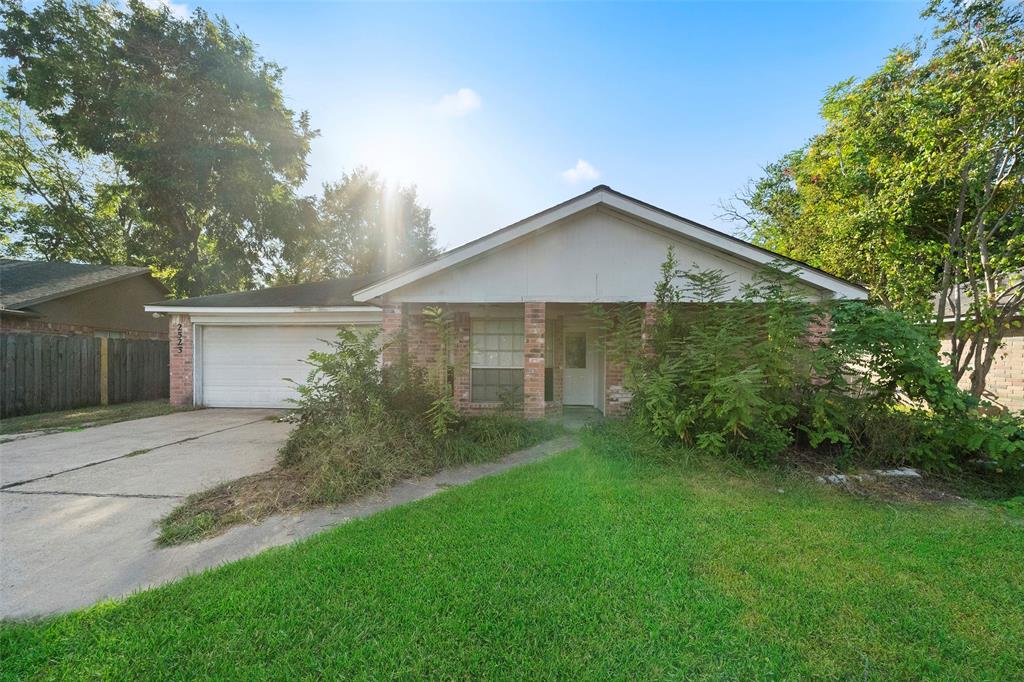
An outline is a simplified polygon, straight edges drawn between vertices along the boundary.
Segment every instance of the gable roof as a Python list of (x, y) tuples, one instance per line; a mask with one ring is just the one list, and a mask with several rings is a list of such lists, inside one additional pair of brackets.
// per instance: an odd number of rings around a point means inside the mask
[(0, 259), (0, 309), (16, 311), (41, 303), (126, 279), (150, 274), (149, 268), (119, 265), (105, 265), (59, 262)]
[(376, 278), (363, 276), (359, 277), (342, 278), (320, 282), (266, 288), (257, 290), (209, 295), (176, 300), (164, 301), (147, 305), (146, 310), (156, 312), (190, 309), (240, 308), (281, 308), (300, 307), (307, 308), (369, 307), (373, 304), (354, 301), (353, 292), (371, 283)]
[(586, 210), (599, 206), (611, 209), (673, 234), (724, 252), (751, 263), (763, 265), (776, 260), (787, 262), (794, 266), (800, 279), (810, 285), (831, 292), (838, 298), (867, 299), (867, 290), (863, 287), (803, 263), (776, 253), (616, 191), (605, 185), (599, 185), (587, 192), (442, 254), (434, 259), (389, 276), (354, 292), (355, 301), (369, 301), (419, 280), (455, 266)]

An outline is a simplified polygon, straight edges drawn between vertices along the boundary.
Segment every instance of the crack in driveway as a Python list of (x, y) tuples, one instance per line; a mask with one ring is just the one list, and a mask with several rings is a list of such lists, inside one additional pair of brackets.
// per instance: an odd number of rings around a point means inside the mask
[(63, 491), (28, 491), (4, 489), (0, 493), (23, 495), (60, 495), (105, 498), (124, 498), (147, 499), (182, 499), (186, 496), (178, 495), (111, 493), (98, 493)]
[(263, 416), (262, 418), (189, 437), (155, 446), (140, 452), (139, 450), (117, 456), (44, 475), (3, 485), (0, 485), (0, 492), (24, 492), (9, 490), (12, 488), (56, 477), (68, 473), (123, 459), (150, 453), (160, 449), (192, 441), (212, 435), (247, 426), (266, 420)]

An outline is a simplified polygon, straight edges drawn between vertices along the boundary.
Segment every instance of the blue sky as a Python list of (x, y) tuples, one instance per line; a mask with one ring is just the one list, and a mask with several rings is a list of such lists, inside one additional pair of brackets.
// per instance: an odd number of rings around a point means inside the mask
[(261, 54), (287, 68), (283, 85), (292, 108), (308, 110), (321, 134), (310, 155), (309, 192), (361, 163), (419, 188), (422, 201), (432, 209), (442, 246), (455, 246), (602, 183), (696, 220), (731, 231), (736, 228), (716, 218), (717, 205), (759, 172), (761, 166), (800, 144), (820, 127), (818, 103), (828, 87), (845, 78), (870, 74), (892, 48), (926, 32), (918, 3), (524, 4), (379, 4), (218, 2), (201, 4), (208, 12), (223, 14), (258, 44)]

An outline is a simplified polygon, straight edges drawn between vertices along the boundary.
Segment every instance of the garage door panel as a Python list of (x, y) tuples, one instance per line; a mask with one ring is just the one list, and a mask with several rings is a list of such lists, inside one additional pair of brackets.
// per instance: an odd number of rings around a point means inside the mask
[(208, 326), (203, 328), (201, 357), (202, 401), (206, 406), (227, 407), (285, 407), (294, 406), (287, 400), (296, 396), (295, 387), (287, 379), (303, 382), (312, 368), (304, 362), (312, 349), (325, 349), (327, 340), (335, 338), (337, 328), (317, 326)]

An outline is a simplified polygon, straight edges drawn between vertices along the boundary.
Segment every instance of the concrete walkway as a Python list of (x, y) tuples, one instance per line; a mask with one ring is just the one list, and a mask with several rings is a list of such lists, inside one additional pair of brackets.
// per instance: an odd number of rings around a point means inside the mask
[[(577, 446), (576, 436), (565, 436), (510, 455), (496, 462), (459, 468), (396, 485), (384, 495), (357, 500), (341, 506), (272, 517), (256, 525), (239, 526), (206, 541), (162, 549), (155, 546), (156, 522), (178, 504), (182, 496), (253, 471), (226, 476), (231, 466), (217, 464), (223, 450), (276, 451), (291, 428), (261, 416), (259, 420), (198, 435), (188, 441), (31, 480), (0, 491), (0, 540), (4, 548), (1, 558), (0, 617), (27, 617), (71, 610), (167, 582), (309, 536), (330, 527), (518, 466)], [(261, 453), (248, 468), (256, 471), (271, 467), (274, 459)], [(26, 477), (27, 462), (16, 475)], [(46, 466), (32, 471), (51, 471)]]

